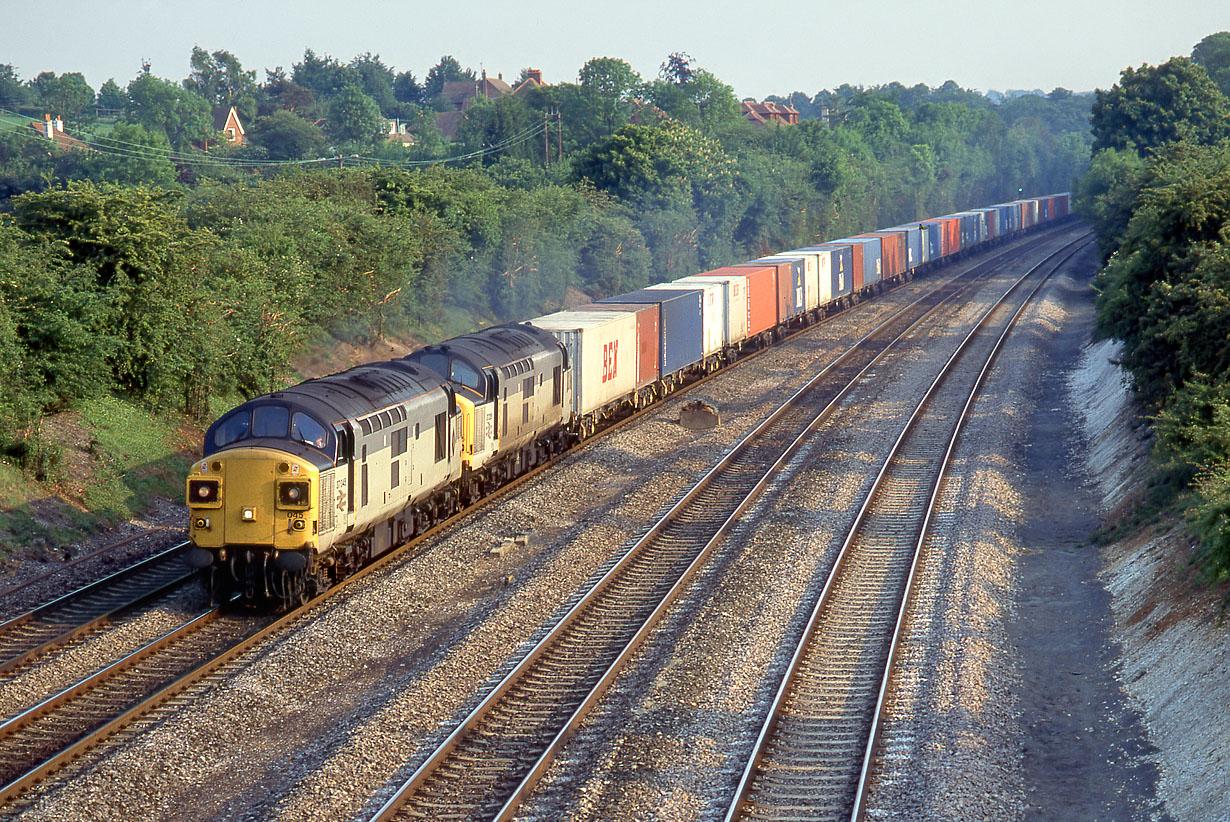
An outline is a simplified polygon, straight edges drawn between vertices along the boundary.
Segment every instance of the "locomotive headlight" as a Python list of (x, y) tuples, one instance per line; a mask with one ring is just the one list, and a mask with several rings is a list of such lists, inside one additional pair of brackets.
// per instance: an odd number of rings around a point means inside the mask
[(308, 481), (300, 480), (282, 481), (277, 484), (277, 507), (284, 509), (303, 510), (309, 508), (309, 499), (310, 485)]
[(218, 479), (189, 479), (188, 484), (187, 502), (189, 506), (202, 507), (219, 507), (221, 503), (221, 485)]

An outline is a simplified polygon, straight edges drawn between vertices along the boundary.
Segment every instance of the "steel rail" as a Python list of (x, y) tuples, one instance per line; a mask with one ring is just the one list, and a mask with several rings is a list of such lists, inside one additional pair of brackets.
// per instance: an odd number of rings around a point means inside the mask
[[(1011, 317), (993, 348), (993, 352), (997, 350), (1025, 306), (1049, 276), (1074, 254), (1070, 247), (1085, 245), (1088, 239), (1082, 238), (1036, 264), (1004, 293), (998, 301), (986, 311), (950, 357), (914, 409), (885, 458), (850, 527), (780, 682), (745, 767), (726, 815), (727, 822), (733, 822), (749, 802), (759, 764), (771, 739), (778, 729), (781, 715), (804, 663), (823, 614), (828, 609), (846, 566), (850, 563), (854, 544), (869, 520), (896, 459), (941, 386), (952, 374), (954, 365), (965, 353), (968, 347), (994, 313), (998, 312), (1011, 294), (1052, 260), (1067, 253), (1024, 299), (1019, 309)], [(980, 375), (956, 420), (945, 448), (941, 469), (932, 477), (923, 519), (928, 523), (953, 443), (972, 404), (972, 397), (983, 379)], [(917, 547), (925, 539), (923, 530), (916, 541), (909, 572), (912, 580), (917, 558)], [(985, 374), (989, 368), (990, 356), (978, 373)], [(864, 754), (860, 762), (865, 763), (868, 757)], [(900, 614), (895, 624), (900, 625)], [(905, 608), (904, 596), (901, 608)]]
[[(119, 614), (142, 604), (189, 580), (192, 575), (187, 569), (170, 567), (188, 543), (181, 543), (1, 623), (0, 630), (0, 675), (7, 674), (95, 629), (102, 627)], [(125, 590), (135, 585), (136, 591)]]
[(434, 775), (447, 759), (536, 664), (540, 662), (574, 625), (579, 623), (656, 538), (705, 491), (785, 414), (796, 409), (807, 394), (887, 327), (902, 322), (901, 316), (931, 299), (937, 299), (857, 372), (820, 413), (807, 422), (786, 448), (780, 451), (769, 469), (757, 468), (762, 474), (707, 539), (658, 604), (642, 622), (566, 720), (494, 817), (507, 819), (547, 766), (555, 753), (638, 644), (695, 572), (733, 521), (798, 446), (813, 427), (827, 417), (830, 409), (906, 334), (977, 281), (979, 276), (969, 272), (970, 283), (955, 285), (949, 294), (938, 296), (940, 289), (920, 298), (877, 326), (821, 371), (736, 444), (733, 448), (654, 524), (647, 533), (626, 550), (621, 559), (603, 575), (485, 697), (381, 807), (374, 819), (387, 819)]

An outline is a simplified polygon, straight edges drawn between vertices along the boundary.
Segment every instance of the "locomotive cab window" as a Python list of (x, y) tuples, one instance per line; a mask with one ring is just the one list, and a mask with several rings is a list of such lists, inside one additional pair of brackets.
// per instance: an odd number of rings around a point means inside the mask
[(259, 406), (253, 410), (252, 436), (258, 438), (286, 438), (288, 429), (290, 415), (288, 409), (282, 406)]
[(220, 448), (249, 436), (251, 421), (251, 413), (247, 408), (235, 412), (221, 422), (217, 424), (214, 435), (214, 447)]
[(303, 412), (296, 412), (293, 416), (291, 424), (291, 439), (302, 442), (323, 450), (328, 443), (329, 439), (327, 429), (314, 418)]

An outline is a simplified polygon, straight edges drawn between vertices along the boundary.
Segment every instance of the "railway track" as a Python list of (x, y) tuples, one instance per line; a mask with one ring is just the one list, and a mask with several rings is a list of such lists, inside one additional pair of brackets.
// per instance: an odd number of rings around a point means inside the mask
[(572, 608), (395, 792), (373, 819), (424, 817), (444, 819), (509, 818), (544, 772), (557, 751), (659, 618), (705, 561), (711, 549), (818, 423), (822, 422), (834, 406), (885, 353), (935, 311), (1002, 263), (990, 260), (895, 314), (839, 357), (741, 441), (717, 465), (677, 501)]
[(105, 628), (124, 614), (185, 584), (192, 576), (180, 558), (188, 543), (184, 542), (0, 624), (0, 678), (69, 643)]
[[(252, 628), (246, 632), (231, 625), (214, 610), (60, 693), (0, 726), (0, 786), (0, 801), (18, 809), (24, 800), (18, 798), (36, 783), (67, 778), (61, 767), (159, 707), (189, 698), (195, 685), (225, 677), (247, 651), (304, 615), (308, 608), (343, 589), (339, 584), (303, 609)], [(866, 362), (880, 356), (875, 347), (954, 296), (969, 283), (996, 270), (1022, 251), (1019, 246), (979, 263), (896, 314), (853, 348)], [(346, 582), (355, 581), (393, 561), (405, 559), (405, 551), (391, 553)], [(490, 504), (538, 474), (536, 469), (478, 505)], [(454, 524), (472, 509), (435, 527), (411, 544), (417, 545)], [(859, 370), (850, 351), (838, 363), (849, 375)], [(23, 741), (29, 737), (47, 737), (36, 744)], [(1054, 236), (1048, 232), (1033, 242), (1041, 243)], [(78, 728), (76, 734), (54, 728)]]
[(892, 665), (909, 599), (919, 548), (923, 544), (952, 449), (998, 351), (1032, 296), (1076, 251), (1065, 248), (1032, 268), (987, 312), (958, 348), (919, 402), (884, 463), (851, 528), (786, 671), (739, 784), (726, 820), (861, 819), (865, 813), (864, 798)]

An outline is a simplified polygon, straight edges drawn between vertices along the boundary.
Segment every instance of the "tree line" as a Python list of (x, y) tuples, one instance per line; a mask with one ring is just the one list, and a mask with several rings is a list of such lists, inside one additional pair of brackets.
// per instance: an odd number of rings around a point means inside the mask
[(1124, 342), (1121, 359), (1152, 422), (1160, 468), (1155, 504), (1178, 503), (1187, 510), (1202, 547), (1201, 564), (1213, 580), (1230, 577), (1230, 249), (1230, 31), (1203, 38), (1189, 57), (1178, 57), (1159, 65), (1125, 69), (1113, 89), (1098, 93), (1092, 109), (1093, 156), (1090, 169), (1077, 186), (1075, 208), (1093, 223), (1106, 264), (1096, 279), (1099, 332)]
[[(595, 58), (580, 69), (577, 80), (475, 103), (467, 109), (455, 144), (428, 137), (445, 82), (474, 75), (446, 57), (420, 82), (366, 54), (346, 63), (309, 52), (289, 72), (271, 71), (262, 85), (227, 52), (192, 51), (192, 74), (178, 83), (154, 77), (146, 66), (125, 89), (103, 87), (98, 105), (120, 112), (120, 123), (95, 122), (91, 150), (58, 150), (32, 131), (0, 138), (0, 347), (10, 363), (9, 391), (0, 400), (0, 444), (17, 454), (37, 453), (39, 418), (102, 392), (119, 392), (152, 406), (207, 419), (227, 403), (285, 384), (292, 361), (323, 334), (362, 339), (393, 335), (427, 341), (442, 332), (441, 315), (460, 312), (469, 324), (520, 319), (581, 299), (606, 295), (816, 241), (1027, 194), (1066, 190), (1088, 161), (1090, 97), (1059, 90), (995, 103), (960, 89), (844, 88), (829, 120), (807, 119), (794, 126), (756, 127), (743, 119), (735, 92), (684, 54), (671, 55), (650, 81), (616, 58)], [(214, 102), (253, 112), (250, 146), (193, 148)], [(422, 137), (410, 150), (350, 128), (364, 108), (373, 116), (413, 119)], [(309, 157), (320, 148), (364, 156), (360, 167), (297, 166), (262, 161)], [(561, 113), (545, 155), (542, 139), (516, 141), (550, 112)], [(13, 82), (0, 85), (0, 106), (13, 103)], [(468, 155), (466, 161), (416, 165), (417, 160)], [(268, 137), (297, 130), (302, 141)]]

